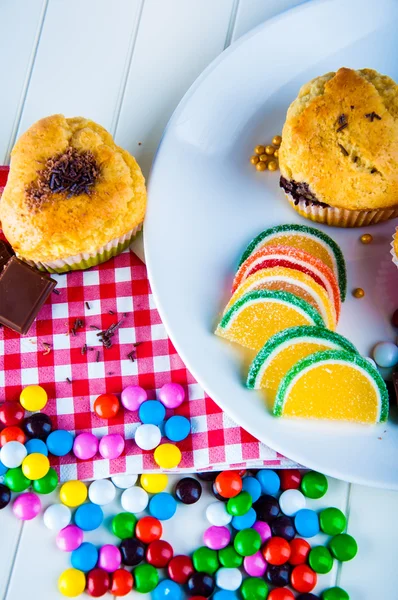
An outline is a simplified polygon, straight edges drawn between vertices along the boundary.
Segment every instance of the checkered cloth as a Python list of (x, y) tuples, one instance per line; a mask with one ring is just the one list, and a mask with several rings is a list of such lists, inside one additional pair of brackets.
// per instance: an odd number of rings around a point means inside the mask
[[(125, 453), (119, 458), (109, 461), (97, 455), (92, 461), (80, 461), (72, 455), (53, 459), (53, 464), (58, 470), (61, 480), (102, 478), (117, 473), (135, 473), (158, 470), (152, 452), (143, 451), (134, 443), (134, 433), (139, 423), (138, 414), (123, 410), (109, 422), (101, 419), (92, 411), (93, 401), (102, 393), (120, 393), (123, 388), (133, 383), (147, 389), (149, 399), (154, 399), (160, 387), (168, 382), (179, 382), (186, 390), (187, 400), (174, 413), (191, 418), (192, 435), (179, 444), (183, 457), (179, 469), (186, 471), (243, 467), (291, 467), (293, 463), (261, 443), (233, 422), (205, 393), (185, 367), (167, 335), (153, 300), (145, 265), (132, 253), (128, 251), (93, 269), (55, 276), (59, 293), (52, 293), (27, 335), (23, 337), (6, 328), (0, 329), (0, 399), (17, 400), (22, 387), (31, 384), (41, 384), (46, 390), (50, 399), (44, 411), (52, 418), (54, 426), (76, 432), (91, 431), (99, 437), (107, 433), (121, 433), (126, 439)], [(97, 336), (98, 329), (103, 330), (120, 319), (125, 317), (113, 340), (112, 348), (105, 349)], [(84, 321), (83, 327), (78, 328), (75, 336), (71, 332), (77, 318)], [(0, 166), (0, 186), (5, 184), (7, 169)], [(136, 353), (134, 362), (127, 356), (134, 348)], [(86, 343), (88, 349), (86, 353), (81, 350)]]

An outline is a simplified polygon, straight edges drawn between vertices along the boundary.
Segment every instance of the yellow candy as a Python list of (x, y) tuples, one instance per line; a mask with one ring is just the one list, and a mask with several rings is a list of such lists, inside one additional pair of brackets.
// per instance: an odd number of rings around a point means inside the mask
[(37, 480), (43, 478), (48, 472), (50, 468), (50, 463), (48, 457), (42, 454), (38, 453), (32, 453), (25, 458), (22, 463), (22, 471), (25, 476), (26, 477), (31, 480)]
[(72, 507), (76, 507), (84, 503), (87, 497), (87, 488), (85, 484), (81, 481), (73, 480), (63, 484), (60, 490), (60, 498), (61, 502), (67, 506)]
[(84, 592), (86, 584), (86, 578), (83, 572), (79, 570), (73, 568), (69, 568), (63, 572), (60, 576), (58, 580), (58, 588), (61, 594), (65, 596), (70, 598), (78, 596)]
[(20, 395), (20, 403), (25, 410), (32, 412), (40, 411), (46, 406), (48, 398), (46, 391), (42, 387), (38, 385), (30, 385), (23, 389)]
[(178, 447), (172, 444), (166, 443), (160, 445), (155, 449), (154, 454), (154, 459), (158, 466), (164, 469), (171, 469), (177, 467), (181, 461), (182, 457), (181, 452)]
[(164, 491), (168, 483), (168, 479), (167, 475), (163, 474), (142, 474), (140, 478), (140, 483), (142, 488), (149, 493), (155, 494)]

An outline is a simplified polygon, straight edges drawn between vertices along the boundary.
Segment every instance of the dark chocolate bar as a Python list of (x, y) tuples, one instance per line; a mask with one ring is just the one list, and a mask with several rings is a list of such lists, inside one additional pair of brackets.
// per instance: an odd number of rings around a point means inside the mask
[(0, 240), (0, 272), (1, 272), (3, 268), (13, 255), (11, 248), (7, 243), (2, 240)]
[(46, 275), (29, 266), (15, 257), (11, 257), (0, 274), (0, 323), (21, 334), (26, 334), (49, 295), (55, 287), (57, 282)]

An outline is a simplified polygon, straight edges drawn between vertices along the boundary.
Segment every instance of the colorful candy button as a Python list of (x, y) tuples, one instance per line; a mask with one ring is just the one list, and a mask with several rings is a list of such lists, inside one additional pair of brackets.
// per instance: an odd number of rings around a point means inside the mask
[(336, 586), (328, 589), (322, 592), (322, 600), (350, 600), (348, 594), (345, 590), (341, 588)]
[(253, 530), (254, 529), (259, 533), (261, 540), (262, 544), (266, 542), (267, 540), (271, 538), (272, 534), (269, 524), (263, 521), (256, 521), (253, 526)]
[(7, 486), (0, 483), (0, 510), (4, 509), (9, 503), (11, 499), (11, 492), (10, 490)]
[(240, 590), (243, 600), (265, 600), (268, 595), (268, 586), (263, 579), (255, 577), (247, 577), (243, 582)]
[(48, 449), (50, 453), (56, 456), (64, 456), (72, 450), (74, 439), (73, 435), (69, 432), (65, 430), (56, 430), (51, 432), (47, 438), (46, 442)]
[(170, 383), (162, 386), (163, 387), (159, 390), (158, 397), (160, 401), (167, 408), (173, 409), (176, 408), (182, 404), (185, 398), (185, 394), (184, 389), (180, 384), (174, 383)]
[(150, 424), (158, 426), (164, 421), (166, 414), (166, 410), (164, 406), (160, 401), (154, 400), (147, 400), (140, 405), (138, 413), (140, 421), (144, 424)]
[(280, 479), (277, 473), (272, 470), (264, 469), (257, 472), (256, 477), (260, 483), (262, 490), (263, 494), (273, 495), (277, 494), (280, 488)]
[(205, 530), (203, 537), (203, 541), (207, 547), (213, 550), (219, 550), (226, 547), (230, 542), (231, 538), (231, 534), (228, 528), (224, 526), (222, 527), (212, 526)]
[(157, 569), (151, 565), (139, 565), (134, 569), (133, 574), (134, 581), (135, 583), (134, 588), (137, 592), (142, 593), (150, 593), (155, 589), (158, 584), (159, 580), (159, 575)]
[(148, 504), (149, 499), (146, 491), (139, 487), (131, 487), (123, 492), (121, 496), (121, 504), (123, 509), (128, 512), (137, 513), (144, 511)]
[(237, 553), (234, 547), (231, 545), (225, 548), (221, 549), (218, 553), (218, 558), (220, 563), (223, 567), (230, 568), (238, 568), (242, 566), (243, 562), (243, 557)]
[(242, 491), (245, 491), (249, 493), (252, 499), (252, 503), (256, 502), (260, 498), (261, 494), (261, 485), (257, 478), (249, 476), (243, 479)]
[(100, 548), (98, 558), (98, 567), (109, 573), (113, 572), (120, 567), (121, 562), (122, 558), (121, 553), (118, 547), (111, 544), (106, 544)]
[(328, 489), (328, 483), (327, 478), (323, 474), (313, 471), (312, 471), (305, 474), (302, 479), (301, 484), (301, 490), (306, 497), (313, 499), (318, 499), (324, 496)]
[(156, 494), (164, 491), (167, 486), (168, 482), (168, 475), (160, 473), (156, 473), (154, 474), (142, 474), (140, 477), (140, 484), (143, 489), (149, 493)]
[(82, 544), (83, 540), (83, 532), (80, 528), (75, 525), (69, 525), (59, 531), (56, 537), (56, 545), (61, 551), (70, 552), (78, 548)]
[(302, 476), (301, 472), (297, 469), (283, 469), (279, 471), (280, 482), (281, 486), (281, 490), (284, 491), (290, 489), (299, 489), (300, 487)]
[(311, 550), (311, 546), (306, 540), (299, 538), (294, 538), (290, 543), (291, 554), (289, 559), (289, 563), (294, 566), (306, 563), (308, 557)]
[(119, 545), (119, 549), (121, 553), (122, 559), (122, 563), (127, 566), (135, 566), (142, 562), (145, 556), (146, 549), (144, 544), (135, 538), (125, 538)]
[(147, 392), (141, 387), (132, 385), (127, 387), (122, 391), (121, 396), (121, 402), (125, 409), (133, 412), (138, 411), (141, 404), (147, 400)]
[(178, 442), (182, 441), (187, 438), (190, 433), (191, 429), (191, 425), (190, 420), (183, 416), (175, 415), (168, 419), (165, 424), (165, 434), (168, 439), (174, 442)]
[(265, 559), (269, 564), (274, 565), (280, 565), (284, 564), (290, 559), (291, 549), (288, 541), (283, 538), (279, 537), (272, 537), (267, 543), (265, 547), (261, 550)]
[(219, 590), (212, 596), (212, 600), (238, 600), (238, 599), (235, 593), (230, 591), (224, 590)]
[(188, 505), (196, 503), (200, 499), (202, 492), (202, 487), (199, 481), (191, 477), (184, 477), (178, 481), (175, 487), (175, 495), (178, 500), (183, 503)]
[(281, 493), (279, 498), (279, 502), (280, 508), (283, 513), (288, 516), (294, 516), (300, 510), (306, 507), (306, 500), (304, 495), (297, 489), (289, 489)]
[(229, 591), (233, 591), (237, 590), (241, 586), (242, 580), (242, 574), (238, 568), (229, 568), (221, 567), (216, 573), (215, 578), (216, 584), (220, 589)]
[(153, 600), (182, 600), (183, 596), (182, 590), (180, 586), (172, 580), (168, 579), (163, 579), (158, 585), (153, 592), (152, 595)]
[(111, 481), (107, 479), (93, 481), (90, 485), (88, 493), (89, 498), (92, 503), (101, 506), (108, 504), (114, 500), (116, 493), (115, 487)]
[(213, 525), (219, 526), (228, 525), (232, 520), (232, 516), (227, 511), (225, 504), (217, 501), (209, 504), (206, 510), (206, 517), (209, 522)]
[(395, 366), (398, 362), (398, 349), (397, 345), (391, 342), (380, 342), (373, 348), (373, 357), (378, 366), (385, 368)]
[(22, 465), (22, 471), (25, 476), (32, 481), (40, 479), (45, 476), (48, 472), (50, 468), (50, 463), (48, 457), (42, 454), (34, 453), (29, 455), (23, 460)]
[(119, 475), (111, 477), (112, 482), (117, 488), (122, 489), (127, 489), (133, 486), (134, 486), (137, 481), (138, 477), (138, 475), (134, 474), (122, 474), (124, 475)]
[(329, 535), (336, 535), (344, 532), (346, 528), (347, 524), (347, 520), (345, 516), (341, 510), (332, 506), (321, 511), (319, 515), (319, 519), (321, 530), (325, 533)]
[(249, 493), (243, 491), (234, 497), (229, 499), (227, 503), (227, 510), (231, 515), (236, 516), (243, 516), (248, 512), (252, 505), (252, 499)]
[(114, 596), (118, 597), (122, 597), (128, 594), (132, 590), (133, 584), (133, 577), (131, 573), (125, 569), (120, 568), (113, 573), (111, 578), (112, 580), (111, 584), (110, 593)]
[(148, 563), (157, 568), (165, 568), (173, 557), (173, 549), (171, 545), (167, 542), (163, 540), (155, 540), (148, 545), (146, 553), (146, 559)]
[(297, 591), (302, 593), (311, 592), (314, 588), (317, 582), (317, 575), (309, 566), (305, 565), (299, 565), (295, 566), (291, 574), (291, 584), (293, 588)]
[(279, 503), (277, 499), (270, 495), (264, 494), (266, 495), (261, 496), (259, 500), (254, 504), (254, 508), (257, 514), (258, 520), (263, 521), (270, 523), (277, 517), (280, 511)]
[(283, 515), (273, 520), (271, 524), (271, 530), (273, 535), (283, 538), (289, 541), (293, 540), (296, 534), (293, 518), (289, 517), (285, 515)]
[(225, 471), (218, 474), (216, 478), (214, 484), (217, 491), (223, 498), (232, 498), (236, 496), (241, 492), (243, 484), (242, 479), (237, 471)]
[(293, 593), (289, 590), (285, 588), (276, 588), (271, 591), (268, 597), (268, 600), (294, 600), (294, 596)]
[(211, 549), (204, 546), (196, 549), (192, 556), (192, 560), (195, 570), (200, 573), (205, 573), (211, 575), (216, 572), (220, 565), (218, 557), (217, 551)]
[(288, 585), (290, 581), (290, 576), (291, 568), (288, 564), (278, 565), (271, 565), (269, 564), (266, 571), (265, 577), (267, 582), (274, 586), (283, 587)]
[(19, 425), (23, 419), (25, 415), (25, 411), (18, 402), (5, 401), (0, 407), (0, 423), (6, 426), (10, 426)]
[(26, 449), (28, 454), (38, 453), (43, 455), (48, 456), (48, 449), (46, 444), (43, 440), (37, 439), (30, 439), (25, 443), (25, 447)]
[(150, 424), (142, 424), (136, 429), (134, 438), (137, 445), (140, 449), (147, 450), (151, 450), (155, 448), (160, 444), (162, 435), (160, 430), (158, 426)]
[(326, 547), (322, 546), (318, 546), (311, 549), (308, 559), (309, 565), (316, 573), (323, 574), (330, 572), (333, 566), (333, 560), (332, 556), (330, 552)]
[(96, 504), (89, 502), (78, 507), (75, 513), (74, 518), (75, 524), (84, 531), (92, 531), (98, 528), (102, 524), (103, 520), (103, 512), (100, 506)]
[(193, 574), (194, 570), (193, 564), (190, 556), (180, 555), (171, 559), (168, 565), (168, 574), (170, 578), (175, 582), (181, 584), (186, 584), (190, 576)]
[(76, 549), (72, 551), (71, 558), (71, 563), (74, 568), (84, 572), (87, 572), (95, 568), (98, 560), (98, 550), (93, 544), (88, 542), (84, 542)]
[(94, 457), (98, 453), (99, 442), (95, 435), (91, 433), (87, 432), (86, 433), (82, 433), (76, 436), (73, 443), (73, 452), (76, 457), (82, 460), (88, 460)]
[(251, 507), (248, 512), (241, 516), (234, 516), (231, 523), (233, 528), (237, 530), (241, 530), (251, 528), (254, 524), (256, 520), (257, 516), (255, 510)]
[(135, 515), (129, 512), (123, 512), (114, 516), (112, 520), (111, 527), (113, 534), (121, 539), (130, 538), (134, 536), (136, 522), (138, 521)]
[(102, 394), (94, 401), (93, 409), (97, 416), (103, 419), (110, 419), (116, 416), (120, 408), (120, 404), (118, 398), (113, 394)]
[(334, 557), (338, 560), (342, 562), (350, 561), (356, 556), (358, 549), (357, 542), (352, 536), (348, 534), (343, 533), (335, 536), (330, 540), (329, 545), (330, 550)]
[(84, 573), (81, 571), (73, 568), (69, 568), (63, 572), (60, 576), (58, 580), (58, 588), (61, 594), (67, 597), (73, 598), (78, 596), (84, 592), (86, 585), (86, 579)]
[(36, 494), (31, 492), (27, 492), (22, 494), (15, 499), (13, 505), (13, 512), (15, 516), (21, 520), (31, 520), (37, 516), (40, 512), (41, 508), (41, 503), (40, 499)]
[(101, 438), (99, 445), (99, 452), (102, 457), (108, 459), (115, 459), (119, 457), (123, 453), (125, 445), (125, 441), (123, 437), (119, 434), (107, 434)]
[(212, 595), (214, 590), (215, 584), (214, 580), (212, 576), (206, 573), (202, 572), (198, 572), (193, 574), (189, 579), (187, 583), (187, 587), (189, 592), (194, 596), (204, 597), (207, 598)]
[(53, 504), (48, 507), (45, 511), (43, 517), (43, 521), (45, 526), (49, 529), (57, 533), (63, 529), (68, 526), (71, 520), (71, 510), (66, 506), (62, 504)]
[(109, 573), (102, 569), (97, 567), (92, 570), (87, 574), (86, 593), (93, 597), (100, 597), (104, 595), (110, 588), (111, 582)]
[(0, 459), (3, 465), (9, 469), (16, 468), (20, 466), (27, 455), (27, 451), (25, 447), (21, 442), (15, 441), (10, 441), (3, 446), (0, 451)]
[(4, 476), (6, 473), (8, 469), (0, 460), (0, 477)]
[(23, 389), (20, 395), (20, 403), (25, 410), (32, 412), (40, 411), (46, 406), (48, 398), (47, 393), (41, 386), (37, 385), (29, 385)]
[(154, 459), (158, 466), (164, 469), (172, 469), (178, 466), (181, 461), (182, 457), (181, 452), (178, 447), (172, 444), (165, 443), (160, 445), (155, 449), (154, 454)]
[(262, 577), (265, 572), (267, 567), (267, 563), (261, 551), (257, 551), (254, 555), (245, 557), (243, 564), (245, 571), (249, 576), (258, 577)]
[(16, 468), (9, 469), (6, 473), (4, 477), (4, 482), (11, 491), (16, 492), (21, 492), (26, 490), (31, 486), (31, 481), (23, 475), (21, 466)]
[(135, 534), (138, 539), (144, 543), (148, 544), (152, 542), (161, 538), (163, 530), (162, 526), (159, 520), (150, 516), (141, 518), (137, 523), (136, 526)]
[(69, 481), (63, 484), (60, 489), (60, 498), (61, 502), (67, 506), (72, 507), (76, 507), (84, 503), (87, 497), (87, 489), (86, 485), (82, 482), (77, 480), (72, 480), (74, 481)]
[(162, 492), (152, 497), (149, 503), (149, 511), (152, 516), (160, 520), (167, 520), (173, 517), (177, 509), (177, 503), (175, 499), (171, 494)]
[(18, 426), (8, 426), (3, 429), (0, 433), (0, 446), (3, 447), (8, 443), (14, 441), (19, 443), (24, 444), (26, 440), (26, 436), (23, 430)]
[(24, 432), (28, 438), (36, 438), (45, 441), (52, 430), (52, 424), (51, 420), (49, 416), (43, 413), (36, 413), (24, 419), (22, 423), (22, 428)]
[(299, 535), (307, 538), (312, 537), (318, 534), (320, 530), (318, 516), (316, 512), (312, 510), (308, 509), (302, 509), (298, 511), (295, 517), (294, 522), (296, 530)]
[(250, 556), (256, 553), (260, 549), (261, 545), (261, 539), (259, 534), (256, 530), (252, 529), (245, 529), (238, 532), (235, 537), (234, 542), (234, 547), (237, 552), (242, 556)]
[(50, 468), (45, 476), (39, 479), (33, 481), (32, 487), (35, 492), (41, 494), (48, 494), (53, 492), (57, 488), (59, 481), (57, 472), (52, 468)]

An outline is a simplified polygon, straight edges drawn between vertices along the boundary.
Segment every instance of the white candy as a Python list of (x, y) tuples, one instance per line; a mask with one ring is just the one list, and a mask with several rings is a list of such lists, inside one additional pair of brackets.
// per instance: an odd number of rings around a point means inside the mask
[(107, 479), (103, 479), (101, 480), (97, 480), (91, 483), (88, 493), (89, 498), (92, 503), (102, 506), (108, 504), (114, 500), (116, 493), (115, 487), (111, 481)]
[(43, 520), (46, 527), (51, 530), (57, 533), (69, 524), (71, 520), (71, 512), (70, 508), (65, 505), (61, 504), (53, 504), (48, 507), (45, 511), (43, 516)]
[(140, 449), (147, 450), (151, 450), (155, 448), (160, 444), (161, 438), (161, 433), (160, 429), (156, 425), (150, 424), (141, 424), (137, 429), (135, 433), (135, 441), (137, 445)]
[(282, 493), (279, 499), (280, 510), (287, 516), (295, 516), (298, 511), (306, 507), (306, 501), (305, 497), (299, 490), (293, 489), (288, 489)]
[(138, 475), (134, 474), (126, 474), (122, 475), (118, 475), (110, 478), (112, 482), (117, 488), (122, 489), (127, 489), (133, 486), (134, 486), (137, 481), (138, 477)]
[(121, 504), (124, 510), (128, 512), (137, 513), (144, 511), (148, 504), (149, 498), (147, 492), (143, 489), (139, 487), (132, 487), (123, 491), (121, 498)]
[(240, 586), (242, 582), (242, 575), (238, 568), (227, 568), (223, 567), (217, 570), (215, 577), (216, 579), (216, 585), (220, 588), (224, 590), (233, 591), (237, 590)]
[(217, 526), (223, 526), (229, 524), (232, 520), (232, 515), (229, 514), (226, 509), (226, 504), (219, 501), (209, 504), (206, 510), (206, 517), (211, 524)]
[(10, 441), (5, 444), (2, 448), (0, 452), (0, 459), (4, 466), (10, 469), (15, 468), (20, 466), (27, 455), (27, 451), (24, 445), (17, 441)]

